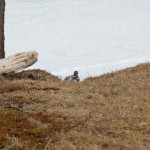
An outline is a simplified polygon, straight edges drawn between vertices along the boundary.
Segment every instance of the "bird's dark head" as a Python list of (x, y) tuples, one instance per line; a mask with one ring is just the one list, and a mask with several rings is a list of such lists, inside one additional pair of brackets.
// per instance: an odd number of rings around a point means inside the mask
[(78, 71), (74, 71), (74, 75), (77, 76), (78, 76)]

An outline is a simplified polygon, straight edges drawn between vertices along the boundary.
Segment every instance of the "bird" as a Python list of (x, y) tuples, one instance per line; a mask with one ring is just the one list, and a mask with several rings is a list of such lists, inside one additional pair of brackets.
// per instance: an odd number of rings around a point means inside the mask
[(79, 82), (80, 80), (79, 76), (78, 75), (78, 71), (74, 71), (74, 74), (66, 77), (64, 80), (67, 81), (74, 81), (77, 82), (75, 81)]

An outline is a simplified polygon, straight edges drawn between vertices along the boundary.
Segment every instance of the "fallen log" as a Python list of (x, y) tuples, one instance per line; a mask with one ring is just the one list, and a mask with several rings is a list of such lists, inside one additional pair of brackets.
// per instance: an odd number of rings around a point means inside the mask
[(38, 53), (34, 51), (29, 51), (31, 52), (23, 52), (12, 55), (7, 57), (3, 59), (0, 59), (0, 74), (6, 73), (10, 73), (18, 71), (26, 68), (33, 65), (36, 61), (37, 62)]

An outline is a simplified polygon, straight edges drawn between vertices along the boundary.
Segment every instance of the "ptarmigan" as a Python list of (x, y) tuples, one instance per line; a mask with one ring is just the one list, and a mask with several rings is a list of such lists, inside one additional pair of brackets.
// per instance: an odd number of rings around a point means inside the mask
[(78, 71), (74, 71), (74, 74), (66, 77), (64, 80), (67, 81), (75, 81), (79, 82), (80, 80), (79, 76), (78, 75)]

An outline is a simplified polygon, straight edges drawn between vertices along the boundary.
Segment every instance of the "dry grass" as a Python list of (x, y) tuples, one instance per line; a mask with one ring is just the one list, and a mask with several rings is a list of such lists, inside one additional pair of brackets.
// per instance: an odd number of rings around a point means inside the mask
[(120, 150), (148, 150), (150, 147), (150, 63), (145, 63), (132, 68), (127, 69), (93, 78), (89, 78), (79, 83), (63, 81), (50, 74), (40, 70), (30, 70), (15, 74), (1, 76), (0, 93), (0, 149), (23, 150), (30, 150), (34, 149), (39, 150), (99, 150), (103, 149)]

